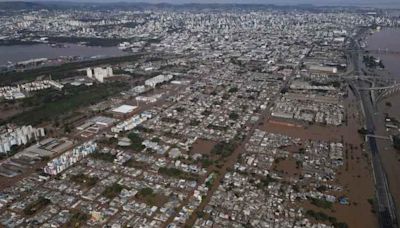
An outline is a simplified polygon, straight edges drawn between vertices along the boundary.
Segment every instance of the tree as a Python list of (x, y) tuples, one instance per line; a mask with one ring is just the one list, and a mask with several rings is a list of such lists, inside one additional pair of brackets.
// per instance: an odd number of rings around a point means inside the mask
[(393, 145), (395, 149), (400, 150), (400, 135), (397, 135), (393, 136)]

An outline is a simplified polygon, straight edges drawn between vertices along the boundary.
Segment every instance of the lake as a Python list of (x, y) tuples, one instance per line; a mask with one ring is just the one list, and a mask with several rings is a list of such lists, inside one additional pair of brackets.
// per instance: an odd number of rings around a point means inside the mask
[(124, 52), (116, 47), (99, 47), (85, 46), (74, 44), (67, 44), (66, 43), (67, 47), (52, 47), (47, 44), (36, 44), (32, 45), (22, 45), (0, 46), (0, 66), (5, 65), (10, 61), (14, 63), (31, 59), (40, 58), (47, 58), (51, 59), (60, 57), (61, 56), (72, 56), (89, 57), (96, 56), (107, 57), (120, 56), (125, 54)]

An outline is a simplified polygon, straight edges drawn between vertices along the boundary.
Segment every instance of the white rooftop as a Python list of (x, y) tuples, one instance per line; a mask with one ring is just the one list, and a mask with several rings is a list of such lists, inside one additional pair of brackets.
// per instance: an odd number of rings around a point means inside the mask
[(138, 107), (136, 106), (126, 105), (122, 105), (112, 110), (113, 112), (122, 113), (124, 114), (129, 113), (136, 109)]

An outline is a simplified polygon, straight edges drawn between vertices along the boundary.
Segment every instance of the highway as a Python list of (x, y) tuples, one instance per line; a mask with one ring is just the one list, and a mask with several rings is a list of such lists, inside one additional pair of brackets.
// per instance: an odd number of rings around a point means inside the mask
[[(386, 174), (381, 160), (377, 143), (376, 138), (372, 137), (367, 137), (369, 147), (371, 154), (371, 159), (373, 170), (376, 192), (376, 204), (380, 227), (383, 228), (398, 228), (396, 208), (390, 192)], [(369, 90), (361, 90), (355, 89), (356, 95), (360, 100), (365, 118), (365, 127), (369, 134), (375, 135), (374, 115), (375, 111)], [(351, 52), (353, 66), (355, 74), (361, 77), (362, 73), (360, 64), (362, 63), (361, 59), (360, 52)], [(371, 86), (363, 80), (357, 80), (355, 85), (351, 85), (355, 88), (363, 88)], [(352, 50), (353, 48), (361, 50), (357, 42), (353, 40), (351, 45)]]

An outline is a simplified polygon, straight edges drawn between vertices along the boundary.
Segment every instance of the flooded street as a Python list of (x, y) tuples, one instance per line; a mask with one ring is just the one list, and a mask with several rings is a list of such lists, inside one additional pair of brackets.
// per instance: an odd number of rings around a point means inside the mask
[[(375, 33), (367, 38), (367, 50), (376, 50), (391, 51), (395, 53), (378, 54), (374, 54), (375, 57), (379, 57), (382, 61), (385, 67), (385, 72), (382, 72), (383, 74), (388, 73), (396, 82), (400, 82), (400, 53), (395, 52), (400, 52), (400, 29), (386, 28), (381, 31)], [(378, 145), (382, 162), (389, 182), (389, 187), (397, 207), (400, 205), (400, 182), (398, 174), (400, 171), (400, 151), (394, 149), (390, 141), (379, 140)], [(377, 106), (378, 111), (375, 117), (376, 129), (376, 134), (386, 136), (390, 134), (385, 127), (385, 115), (387, 114), (391, 117), (400, 120), (400, 114), (399, 95), (398, 93), (382, 100)], [(400, 212), (398, 211), (398, 216), (400, 216)]]
[[(343, 141), (345, 148), (345, 161), (344, 165), (337, 173), (337, 178), (333, 183), (344, 187), (343, 191), (339, 193), (330, 192), (337, 197), (345, 196), (350, 198), (350, 205), (335, 205), (330, 209), (322, 209), (313, 205), (308, 202), (302, 202), (299, 206), (306, 209), (319, 210), (335, 217), (342, 221), (344, 221), (351, 227), (357, 227), (370, 228), (377, 227), (378, 221), (372, 210), (369, 200), (374, 198), (374, 186), (371, 166), (369, 162), (369, 154), (360, 146), (365, 139), (356, 131), (362, 127), (363, 120), (358, 108), (357, 100), (351, 90), (347, 90), (349, 95), (344, 101), (344, 105), (347, 113), (345, 123), (341, 126), (336, 127), (332, 126), (311, 125), (294, 121), (292, 122), (285, 120), (272, 120), (267, 118), (259, 128), (263, 130), (274, 133), (283, 134), (304, 140), (325, 141)], [(298, 175), (295, 165), (291, 159), (289, 159), (277, 165), (276, 169), (290, 175), (294, 176)], [(289, 151), (296, 151), (296, 149), (292, 149)]]

